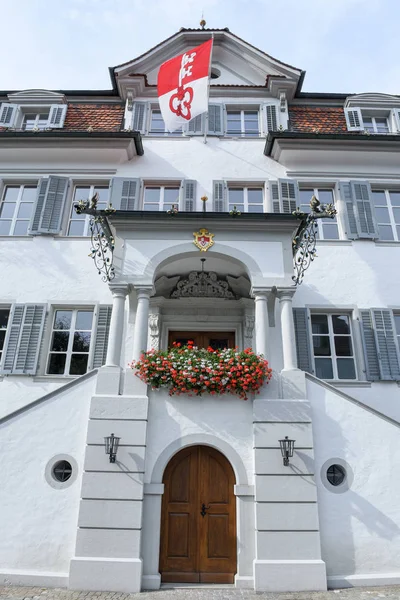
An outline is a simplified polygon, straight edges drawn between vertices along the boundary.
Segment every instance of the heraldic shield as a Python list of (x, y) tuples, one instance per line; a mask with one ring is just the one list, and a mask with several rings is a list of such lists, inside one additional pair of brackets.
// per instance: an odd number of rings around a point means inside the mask
[(202, 251), (207, 251), (210, 247), (214, 245), (214, 241), (213, 239), (215, 234), (210, 233), (207, 229), (202, 228), (197, 232), (193, 232), (194, 238), (194, 244)]

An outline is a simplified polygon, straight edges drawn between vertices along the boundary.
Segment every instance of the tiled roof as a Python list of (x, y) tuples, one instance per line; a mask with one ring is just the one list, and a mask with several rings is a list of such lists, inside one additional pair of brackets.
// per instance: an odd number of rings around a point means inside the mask
[(302, 106), (292, 106), (289, 108), (290, 122), (290, 129), (295, 132), (318, 133), (348, 133), (343, 107), (324, 107)]
[(106, 104), (85, 104), (77, 103), (75, 104), (69, 104), (63, 129), (66, 131), (86, 131), (90, 126), (95, 131), (108, 131), (106, 132), (120, 131), (123, 125), (124, 105)]

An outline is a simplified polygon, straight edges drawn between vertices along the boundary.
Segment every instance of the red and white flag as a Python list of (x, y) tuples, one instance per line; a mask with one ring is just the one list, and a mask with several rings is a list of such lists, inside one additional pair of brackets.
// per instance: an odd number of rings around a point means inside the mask
[(161, 112), (167, 129), (171, 132), (176, 130), (183, 124), (188, 122), (197, 115), (208, 111), (208, 84), (212, 45), (212, 39), (168, 61), (161, 65), (158, 76), (158, 93)]

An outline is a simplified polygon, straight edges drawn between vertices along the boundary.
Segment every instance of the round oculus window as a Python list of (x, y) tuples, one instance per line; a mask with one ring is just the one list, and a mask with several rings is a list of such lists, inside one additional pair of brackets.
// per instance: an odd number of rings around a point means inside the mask
[(345, 481), (346, 477), (346, 471), (344, 467), (338, 464), (333, 464), (328, 467), (326, 474), (327, 479), (331, 485), (336, 487), (340, 485)]
[(71, 463), (65, 460), (61, 460), (54, 464), (52, 471), (52, 474), (55, 480), (59, 482), (65, 482), (71, 478), (72, 472), (72, 467)]

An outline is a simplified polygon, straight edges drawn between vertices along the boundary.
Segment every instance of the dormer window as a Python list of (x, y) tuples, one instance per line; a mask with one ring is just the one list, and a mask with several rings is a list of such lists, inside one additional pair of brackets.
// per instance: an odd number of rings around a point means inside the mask
[(33, 113), (27, 113), (23, 115), (23, 121), (22, 119), (21, 129), (25, 131), (39, 129), (45, 129), (48, 125), (49, 111), (45, 112)]
[(363, 115), (363, 122), (365, 130), (371, 133), (385, 134), (390, 132), (389, 123), (387, 117), (379, 117), (369, 116)]
[(347, 126), (348, 131), (357, 131), (376, 135), (395, 134), (400, 133), (400, 105), (398, 97), (381, 94), (362, 94), (347, 98), (344, 109)]
[(49, 92), (45, 90), (25, 90), (27, 91), (13, 93), (8, 95), (9, 102), (3, 102), (0, 107), (0, 126), (12, 129), (27, 131), (33, 131), (58, 128), (63, 127), (67, 109), (66, 99), (62, 94), (54, 92)]

